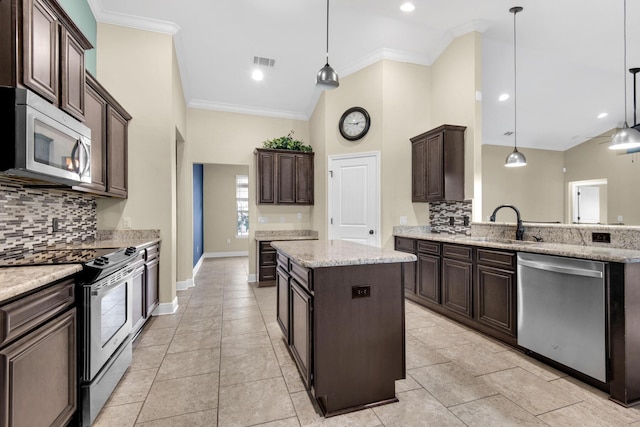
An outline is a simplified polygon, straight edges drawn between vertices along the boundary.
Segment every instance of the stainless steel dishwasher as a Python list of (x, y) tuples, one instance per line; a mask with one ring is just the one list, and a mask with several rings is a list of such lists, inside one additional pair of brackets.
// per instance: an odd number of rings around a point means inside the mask
[(606, 357), (605, 263), (571, 258), (518, 252), (518, 345), (558, 362), (603, 382), (606, 382)]

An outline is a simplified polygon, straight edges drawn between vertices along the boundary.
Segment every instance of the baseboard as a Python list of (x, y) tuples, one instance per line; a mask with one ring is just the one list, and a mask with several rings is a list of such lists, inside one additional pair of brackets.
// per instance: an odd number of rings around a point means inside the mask
[(248, 281), (249, 283), (253, 283), (257, 282), (257, 279), (256, 274), (249, 274), (248, 277)]
[(178, 299), (176, 296), (173, 301), (169, 303), (160, 303), (153, 312), (152, 315), (155, 316), (174, 314), (177, 311), (178, 307)]
[(236, 257), (242, 257), (247, 256), (249, 255), (248, 251), (237, 251), (235, 252), (216, 252), (204, 253), (203, 256), (205, 258), (215, 258)]
[(184, 281), (180, 281), (176, 282), (176, 291), (181, 291), (186, 290), (196, 285), (195, 284), (193, 278), (191, 278)]
[(201, 267), (203, 262), (205, 258), (204, 254), (202, 254), (193, 269), (193, 273), (192, 277), (195, 277), (197, 273)]

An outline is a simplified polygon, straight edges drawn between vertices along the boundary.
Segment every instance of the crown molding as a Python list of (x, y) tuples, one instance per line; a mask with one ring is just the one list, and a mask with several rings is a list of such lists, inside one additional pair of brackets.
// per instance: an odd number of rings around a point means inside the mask
[(263, 116), (278, 118), (308, 121), (308, 117), (305, 113), (301, 112), (278, 110), (257, 107), (245, 106), (241, 105), (207, 101), (194, 99), (189, 102), (187, 106), (191, 108), (211, 110), (243, 114)]
[(141, 17), (133, 15), (105, 10), (102, 0), (87, 0), (91, 10), (95, 18), (98, 22), (112, 24), (139, 29), (155, 32), (164, 33), (174, 35), (181, 29), (178, 25), (172, 22)]
[(385, 48), (381, 48), (365, 56), (356, 62), (351, 64), (347, 67), (339, 70), (338, 74), (342, 77), (345, 77), (378, 62), (382, 60), (391, 60), (399, 62), (405, 62), (428, 66), (432, 64), (429, 58), (424, 55), (403, 51)]

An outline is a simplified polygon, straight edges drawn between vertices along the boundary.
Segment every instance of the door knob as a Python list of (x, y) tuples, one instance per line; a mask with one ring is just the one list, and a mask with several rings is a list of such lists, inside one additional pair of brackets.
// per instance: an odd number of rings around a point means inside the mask
[(369, 234), (372, 235), (374, 234), (374, 230), (369, 230)]

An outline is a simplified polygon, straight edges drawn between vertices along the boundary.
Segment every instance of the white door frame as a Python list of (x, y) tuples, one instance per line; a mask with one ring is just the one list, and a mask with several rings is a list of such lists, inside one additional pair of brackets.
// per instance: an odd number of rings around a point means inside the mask
[[(574, 194), (576, 191), (576, 187), (585, 186), (597, 186), (608, 185), (608, 182), (606, 178), (601, 179), (597, 179), (574, 181), (568, 182), (568, 191), (566, 199), (566, 204), (567, 208), (566, 213), (566, 224), (573, 224), (573, 214), (575, 207)], [(606, 219), (607, 223), (609, 220), (607, 217)], [(601, 222), (604, 219), (600, 218)]]
[(362, 152), (349, 154), (333, 155), (328, 156), (327, 191), (327, 222), (326, 220), (327, 234), (332, 241), (334, 238), (330, 222), (330, 218), (332, 218), (333, 208), (332, 196), (333, 191), (331, 183), (331, 172), (333, 168), (333, 161), (345, 159), (367, 157), (374, 157), (377, 169), (377, 175), (375, 184), (376, 188), (375, 189), (377, 197), (376, 210), (376, 222), (375, 226), (376, 230), (376, 234), (375, 238), (376, 246), (380, 247), (381, 243), (381, 180), (380, 157), (380, 151), (376, 151), (372, 152)]

